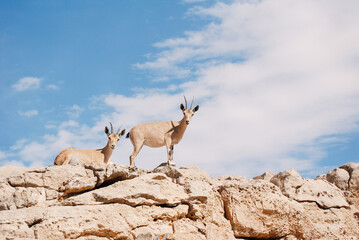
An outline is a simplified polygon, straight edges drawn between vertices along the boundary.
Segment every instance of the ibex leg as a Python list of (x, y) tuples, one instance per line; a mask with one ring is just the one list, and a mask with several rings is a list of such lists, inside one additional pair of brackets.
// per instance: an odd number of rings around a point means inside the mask
[(173, 160), (174, 147), (175, 146), (171, 145), (168, 152), (168, 165), (173, 166), (175, 166), (175, 164)]
[(141, 149), (143, 145), (143, 144), (139, 145), (134, 145), (134, 148), (133, 152), (130, 157), (130, 169), (135, 169), (135, 167), (134, 160), (137, 155)]

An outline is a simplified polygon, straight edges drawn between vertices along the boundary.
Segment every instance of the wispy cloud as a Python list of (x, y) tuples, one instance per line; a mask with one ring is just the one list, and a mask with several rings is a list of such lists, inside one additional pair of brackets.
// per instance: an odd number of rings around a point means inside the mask
[(21, 116), (31, 118), (29, 117), (33, 117), (37, 115), (38, 115), (38, 110), (31, 110), (27, 111), (18, 111), (18, 114)]
[(80, 149), (88, 149), (90, 148), (95, 149), (106, 146), (107, 138), (103, 131), (104, 123), (99, 123), (91, 128), (85, 125), (80, 125), (76, 122), (71, 120), (60, 124), (57, 133), (45, 135), (38, 140), (28, 141), (20, 148), (13, 149), (16, 158), (21, 159), (26, 165), (33, 166), (37, 166), (52, 165), (57, 154), (62, 150), (71, 146)]
[(45, 87), (48, 89), (55, 90), (59, 90), (59, 86), (58, 86), (54, 84), (50, 84)]
[(38, 89), (42, 80), (41, 78), (31, 77), (23, 77), (25, 78), (21, 78), (16, 84), (12, 85), (12, 88), (16, 91), (20, 92), (22, 91), (34, 89)]
[(67, 112), (66, 113), (72, 118), (78, 118), (85, 109), (80, 107), (79, 105), (75, 104), (73, 106), (69, 107)]
[(1, 162), (2, 166), (7, 165), (22, 167), (24, 167), (24, 166), (23, 162), (14, 160), (9, 161), (5, 160), (4, 160), (2, 161)]
[(11, 145), (10, 151), (15, 151), (19, 150), (25, 146), (25, 144), (27, 144), (29, 142), (28, 139), (23, 138), (18, 140), (17, 140), (15, 144), (12, 147)]
[(46, 124), (45, 127), (47, 129), (55, 129), (58, 127), (56, 125), (52, 124)]
[(187, 151), (176, 152), (176, 157), (183, 159), (192, 159), (196, 152), (196, 161), (205, 165), (211, 173), (224, 173), (232, 170), (247, 175), (252, 175), (263, 171), (289, 168), (294, 167), (300, 170), (310, 170), (324, 157), (327, 145), (325, 139), (340, 139), (340, 134), (357, 130), (359, 95), (359, 44), (359, 32), (355, 24), (359, 19), (356, 11), (359, 7), (359, 3), (355, 1), (340, 2), (334, 1), (265, 1), (257, 2), (235, 1), (229, 4), (219, 3), (210, 8), (197, 8), (189, 13), (213, 18), (215, 20), (202, 30), (185, 32), (183, 38), (168, 39), (154, 45), (160, 50), (152, 61), (136, 65), (140, 68), (155, 71), (163, 77), (170, 68), (195, 73), (198, 80), (183, 84), (183, 91), (190, 91), (203, 103), (189, 130), (192, 134), (181, 144)]
[(63, 129), (75, 127), (79, 127), (79, 123), (75, 121), (71, 120), (63, 122), (62, 122), (59, 127), (59, 129)]

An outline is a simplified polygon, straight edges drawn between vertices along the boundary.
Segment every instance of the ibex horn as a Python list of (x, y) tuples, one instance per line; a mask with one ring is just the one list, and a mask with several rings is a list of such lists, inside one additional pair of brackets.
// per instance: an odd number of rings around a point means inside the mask
[(111, 135), (113, 132), (113, 126), (111, 122), (109, 122), (111, 127)]
[(193, 105), (194, 101), (194, 97), (193, 97), (190, 109), (192, 110)]
[(186, 97), (184, 95), (185, 103), (186, 108), (184, 109), (188, 109)]

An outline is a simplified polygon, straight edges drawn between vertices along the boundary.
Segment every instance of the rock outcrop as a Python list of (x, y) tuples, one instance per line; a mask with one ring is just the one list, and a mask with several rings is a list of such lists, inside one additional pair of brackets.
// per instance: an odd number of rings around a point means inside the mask
[(239, 176), (212, 178), (204, 171), (195, 166), (178, 168), (162, 166), (150, 171), (140, 170), (131, 173), (128, 168), (120, 165), (98, 166), (68, 165), (26, 169), (21, 168), (8, 171), (1, 169), (0, 186), (0, 239), (87, 239), (102, 240), (106, 239), (151, 240), (159, 239), (194, 240), (202, 239), (219, 240), (252, 239), (359, 239), (359, 163), (349, 163), (315, 179), (304, 179), (294, 170), (285, 171), (277, 174), (269, 173), (250, 179)]

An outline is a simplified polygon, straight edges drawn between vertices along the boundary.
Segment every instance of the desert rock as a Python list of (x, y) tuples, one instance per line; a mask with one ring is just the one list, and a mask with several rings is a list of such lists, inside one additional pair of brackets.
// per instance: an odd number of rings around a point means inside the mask
[(70, 165), (34, 168), (12, 168), (7, 175), (5, 167), (0, 168), (4, 174), (0, 180), (0, 239), (86, 239), (102, 240), (106, 239), (151, 240), (160, 239), (175, 240), (207, 239), (211, 240), (258, 239), (358, 239), (359, 235), (358, 225), (359, 213), (358, 209), (359, 164), (351, 163), (335, 169), (317, 179), (304, 179), (294, 169), (275, 174), (269, 172), (250, 180), (240, 176), (228, 176), (213, 178), (196, 166), (178, 167), (161, 166), (151, 171), (139, 169), (134, 172), (124, 166), (115, 164), (99, 166)]

